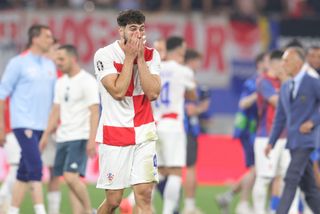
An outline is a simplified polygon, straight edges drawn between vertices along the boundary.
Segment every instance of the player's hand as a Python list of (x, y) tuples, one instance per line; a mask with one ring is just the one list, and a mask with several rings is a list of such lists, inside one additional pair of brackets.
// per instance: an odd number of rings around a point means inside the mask
[(314, 123), (310, 120), (309, 120), (305, 122), (300, 126), (299, 130), (302, 134), (306, 134), (310, 133), (314, 126)]
[(132, 37), (128, 38), (127, 42), (126, 43), (125, 45), (124, 43), (124, 52), (127, 57), (131, 57), (136, 58), (138, 54), (139, 42), (138, 34), (137, 32), (133, 34)]
[(145, 41), (146, 43), (145, 38), (145, 36), (141, 36), (143, 37), (139, 38), (138, 49), (138, 59), (144, 59)]
[(269, 155), (272, 149), (272, 145), (271, 144), (267, 144), (267, 145), (264, 152), (265, 152), (266, 157), (269, 158)]
[(47, 146), (48, 142), (48, 138), (47, 134), (44, 133), (41, 138), (39, 144), (39, 149), (41, 153), (42, 153), (46, 146)]
[(86, 149), (87, 154), (89, 158), (91, 158), (95, 157), (96, 153), (96, 144), (95, 140), (88, 140), (87, 146)]

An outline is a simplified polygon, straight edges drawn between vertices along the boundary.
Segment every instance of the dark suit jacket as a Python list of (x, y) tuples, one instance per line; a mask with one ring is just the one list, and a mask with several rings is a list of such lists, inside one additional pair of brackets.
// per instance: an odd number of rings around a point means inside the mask
[[(296, 96), (294, 100), (290, 102), (290, 81), (285, 82), (282, 86), (280, 92), (280, 96), (279, 101), (277, 107), (275, 118), (273, 122), (272, 131), (270, 136), (269, 143), (273, 145), (275, 144), (286, 124), (287, 132), (287, 143), (286, 147), (289, 149), (302, 148), (315, 148), (317, 143), (318, 131), (317, 127), (320, 123), (320, 114), (319, 110), (320, 98), (320, 80), (312, 77), (306, 73), (303, 77)], [(308, 120), (312, 120), (315, 126), (310, 133), (306, 134), (300, 133), (299, 129), (302, 123)]]

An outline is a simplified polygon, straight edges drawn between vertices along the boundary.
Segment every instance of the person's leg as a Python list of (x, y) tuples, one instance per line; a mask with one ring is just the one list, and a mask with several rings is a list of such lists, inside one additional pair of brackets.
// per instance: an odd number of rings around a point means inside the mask
[(175, 208), (179, 206), (180, 193), (182, 184), (181, 174), (181, 170), (183, 170), (179, 167), (169, 167), (171, 168), (167, 168), (168, 176), (166, 185), (164, 191), (164, 193), (163, 214), (170, 214), (174, 213), (175, 209)]
[(86, 166), (87, 159), (86, 152), (86, 148), (87, 140), (78, 140), (74, 141), (64, 142), (66, 146), (66, 158), (64, 164), (64, 171), (63, 175), (67, 184), (69, 188), (81, 203), (86, 213), (91, 213), (92, 209), (88, 191), (86, 185), (82, 182), (80, 178), (80, 174), (85, 172), (81, 172), (84, 164)]
[(301, 189), (305, 194), (306, 201), (313, 212), (314, 213), (320, 213), (320, 203), (319, 205), (320, 198), (320, 194), (319, 189), (317, 189), (312, 167), (312, 164), (310, 160), (308, 160), (308, 164), (307, 164), (305, 172), (303, 174), (300, 182), (299, 185)]
[(152, 192), (154, 187), (154, 183), (140, 183), (142, 184), (137, 184), (132, 186), (134, 192), (137, 209), (142, 213), (149, 214), (149, 213), (152, 214), (152, 202), (151, 204)]
[[(309, 160), (309, 156), (312, 151), (311, 149), (295, 149), (290, 151), (291, 156), (291, 160), (285, 177), (285, 185), (280, 201), (279, 206), (276, 213), (279, 214), (287, 214), (289, 210), (295, 195), (298, 186), (302, 179), (303, 174), (309, 171), (306, 171), (307, 166), (310, 161)], [(306, 181), (304, 180), (303, 181), (300, 185), (303, 191), (304, 185), (302, 183)], [(319, 191), (316, 188), (315, 189), (315, 191)], [(310, 177), (307, 177), (304, 179), (308, 178)], [(312, 182), (312, 178), (310, 181)]]
[(47, 195), (48, 207), (48, 214), (59, 214), (60, 212), (61, 195), (60, 188), (59, 190), (60, 186), (59, 177), (53, 175), (53, 167), (51, 167), (49, 168), (50, 172), (50, 179), (48, 183), (48, 191)]
[(73, 214), (77, 214), (81, 213), (86, 209), (82, 206), (81, 202), (73, 192), (73, 191), (70, 190), (69, 192), (69, 196), (70, 204), (72, 211)]
[(184, 188), (185, 194), (184, 206), (183, 213), (198, 212), (199, 214), (200, 210), (196, 208), (195, 199), (197, 184), (196, 169), (195, 167), (197, 158), (198, 146), (197, 137), (195, 137), (188, 133), (187, 138), (187, 154), (186, 161), (187, 165), (186, 170), (186, 174)]
[(98, 208), (97, 213), (98, 214), (114, 214), (116, 210), (119, 206), (121, 201), (124, 190), (122, 189), (118, 190), (106, 190), (105, 193), (105, 198)]

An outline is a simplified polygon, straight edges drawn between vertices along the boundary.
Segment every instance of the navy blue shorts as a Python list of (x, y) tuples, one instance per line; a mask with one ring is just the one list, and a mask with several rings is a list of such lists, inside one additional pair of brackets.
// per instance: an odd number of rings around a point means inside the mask
[(21, 156), (19, 166), (17, 173), (17, 179), (24, 182), (33, 181), (41, 181), (42, 175), (42, 165), (41, 154), (39, 148), (39, 142), (41, 138), (43, 131), (29, 129), (23, 128), (12, 129), (21, 149)]
[(249, 135), (242, 135), (244, 136), (240, 136), (240, 138), (239, 138), (242, 145), (243, 150), (244, 152), (246, 167), (249, 167), (254, 166), (254, 152), (253, 141), (252, 143)]
[(187, 152), (186, 165), (187, 167), (194, 166), (196, 163), (197, 159), (198, 147), (197, 138), (190, 134), (187, 134)]
[(61, 143), (57, 143), (56, 158), (55, 156), (54, 167), (54, 175), (57, 176), (62, 176), (64, 172), (68, 172), (79, 173), (80, 177), (85, 175), (86, 168), (87, 158), (86, 150), (87, 140), (75, 140), (73, 141), (69, 141)]

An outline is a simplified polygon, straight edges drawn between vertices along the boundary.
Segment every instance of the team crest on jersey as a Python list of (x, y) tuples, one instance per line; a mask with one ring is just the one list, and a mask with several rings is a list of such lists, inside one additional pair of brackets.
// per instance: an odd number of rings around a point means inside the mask
[(108, 174), (107, 172), (107, 178), (109, 181), (110, 182), (113, 180), (114, 176), (114, 174), (109, 172)]
[(27, 138), (31, 138), (33, 133), (33, 131), (29, 129), (26, 129), (24, 132), (24, 133)]
[(99, 62), (98, 60), (96, 65), (98, 70), (99, 71), (103, 71), (104, 67), (102, 61), (99, 60)]

